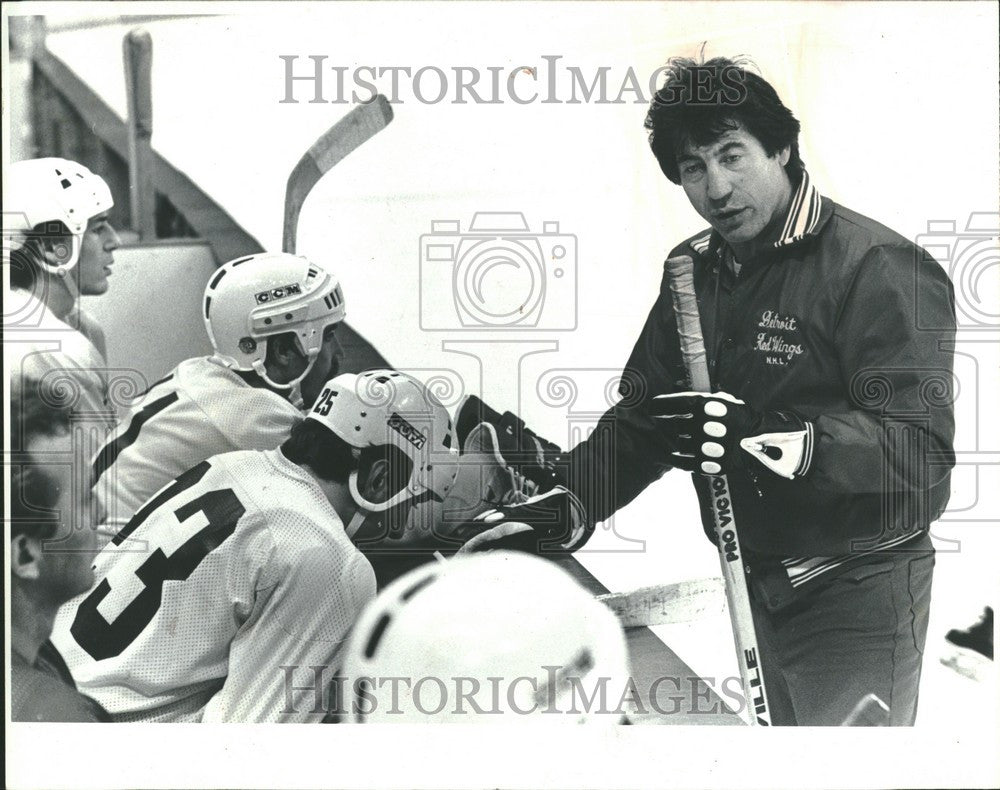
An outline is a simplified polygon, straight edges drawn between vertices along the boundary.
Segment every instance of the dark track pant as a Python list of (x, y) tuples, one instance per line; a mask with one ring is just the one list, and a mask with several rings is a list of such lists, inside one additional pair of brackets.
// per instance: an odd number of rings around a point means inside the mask
[(908, 551), (886, 556), (854, 568), (817, 587), (803, 599), (778, 612), (770, 612), (752, 601), (772, 721), (776, 725), (840, 725), (865, 694), (874, 693), (890, 707), (892, 725), (912, 725), (915, 718), (919, 682), (927, 628), (934, 560), (933, 551)]

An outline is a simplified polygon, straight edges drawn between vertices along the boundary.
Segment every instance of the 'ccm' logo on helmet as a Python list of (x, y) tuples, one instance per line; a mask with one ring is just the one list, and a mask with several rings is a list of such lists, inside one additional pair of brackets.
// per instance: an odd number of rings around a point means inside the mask
[(387, 425), (398, 433), (411, 444), (418, 449), (422, 449), (426, 442), (426, 438), (420, 431), (399, 415), (394, 412), (387, 421)]
[(255, 295), (256, 304), (261, 304), (280, 299), (288, 296), (301, 294), (301, 290), (300, 285), (296, 283), (260, 292)]

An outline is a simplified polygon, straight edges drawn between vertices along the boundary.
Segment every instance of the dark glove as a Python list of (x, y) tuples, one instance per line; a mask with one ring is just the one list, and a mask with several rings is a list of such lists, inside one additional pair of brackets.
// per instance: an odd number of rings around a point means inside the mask
[(451, 536), (465, 542), (458, 553), (467, 553), (498, 549), (523, 551), (534, 554), (543, 554), (572, 552), (586, 541), (593, 530), (578, 499), (566, 489), (558, 486), (548, 492), (534, 496), (524, 503), (487, 511), (462, 525)]
[(505, 464), (534, 485), (536, 493), (543, 493), (565, 483), (565, 472), (560, 462), (563, 451), (557, 445), (542, 438), (529, 429), (521, 419), (509, 411), (500, 414), (474, 395), (469, 395), (460, 407), (456, 420), (456, 431), (461, 452), (465, 453), (466, 439), (476, 426), (485, 421), (494, 426), (499, 443), (499, 451)]
[(660, 425), (665, 439), (671, 447), (669, 462), (678, 468), (710, 474), (722, 474), (752, 468), (757, 462), (776, 474), (789, 479), (804, 475), (808, 470), (812, 454), (813, 426), (792, 412), (782, 411), (759, 412), (741, 400), (725, 392), (709, 393), (683, 392), (656, 396), (649, 402), (650, 413)]

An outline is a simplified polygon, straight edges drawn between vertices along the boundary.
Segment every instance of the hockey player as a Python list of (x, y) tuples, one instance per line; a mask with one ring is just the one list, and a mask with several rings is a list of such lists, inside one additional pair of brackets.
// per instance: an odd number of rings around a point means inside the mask
[(215, 455), (236, 450), (270, 450), (279, 446), (302, 416), (301, 404), (311, 405), (323, 383), (337, 374), (339, 349), (335, 331), (345, 316), (344, 298), (336, 277), (308, 259), (283, 253), (263, 253), (232, 260), (214, 273), (205, 290), (203, 317), (215, 354), (184, 361), (133, 404), (94, 460), (95, 494), (109, 521), (104, 527), (110, 538), (160, 488), (191, 467)]
[[(392, 370), (373, 370), (358, 375), (346, 374), (326, 383), (309, 414), (309, 419), (319, 421), (358, 451), (358, 469), (350, 475), (349, 488), (356, 510), (347, 524), (347, 533), (361, 549), (402, 548), (436, 545), (444, 502), (449, 501), (459, 473), (457, 442), (448, 412), (432, 392), (412, 376)], [(386, 493), (381, 498), (367, 494), (363, 481), (370, 488)]]
[(27, 382), (33, 386), (19, 387), (11, 400), (10, 569), (11, 718), (15, 721), (51, 721), (74, 722), (107, 720), (107, 715), (94, 701), (78, 693), (68, 668), (49, 638), (59, 605), (89, 588), (93, 582), (91, 564), (97, 548), (96, 535), (90, 520), (90, 488), (74, 478), (69, 407), (53, 405), (36, 396), (35, 382)]
[(411, 723), (434, 722), (511, 724), (526, 721), (616, 724), (629, 713), (627, 648), (622, 628), (612, 612), (555, 565), (522, 553), (495, 552), (463, 557), (418, 568), (392, 583), (367, 607), (355, 625), (343, 654), (342, 668), (332, 688), (332, 720), (362, 723)]
[(82, 601), (61, 611), (55, 637), (82, 689), (100, 701), (117, 721), (283, 722), (320, 720), (325, 713), (293, 687), (295, 669), (328, 666), (362, 607), (376, 594), (371, 565), (349, 540), (344, 524), (361, 525), (354, 513), (368, 509), (381, 513), (407, 506), (414, 510), (447, 494), (448, 473), (430, 478), (430, 468), (453, 461), (449, 415), (416, 380), (397, 372), (379, 371), (359, 375), (345, 374), (327, 383), (309, 416), (297, 424), (279, 449), (237, 451), (208, 458), (187, 471), (147, 502), (96, 559), (97, 586)]
[(106, 182), (81, 164), (60, 158), (42, 158), (11, 163), (6, 173), (8, 187), (4, 196), (3, 232), (5, 265), (9, 265), (12, 292), (4, 316), (4, 350), (11, 357), (13, 382), (18, 387), (18, 378), (29, 379), (44, 390), (38, 396), (50, 398), (54, 395), (74, 409), (75, 418), (96, 425), (100, 438), (115, 425), (115, 411), (109, 401), (106, 378), (106, 345), (101, 327), (80, 307), (79, 296), (100, 296), (106, 292), (119, 239), (107, 216), (114, 203)]

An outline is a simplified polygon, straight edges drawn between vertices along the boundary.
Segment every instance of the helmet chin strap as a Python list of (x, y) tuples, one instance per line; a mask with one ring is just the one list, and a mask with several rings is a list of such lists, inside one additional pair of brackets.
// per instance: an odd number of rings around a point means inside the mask
[(288, 398), (289, 402), (296, 408), (300, 410), (304, 410), (304, 400), (301, 391), (300, 383), (297, 382), (291, 386)]
[(348, 479), (349, 490), (353, 499), (358, 506), (372, 513), (383, 513), (409, 500), (413, 495), (409, 485), (394, 494), (387, 500), (381, 503), (374, 502), (363, 495), (360, 490), (358, 471), (352, 471)]
[[(64, 263), (54, 265), (47, 260), (46, 256), (48, 252), (44, 247), (36, 252), (33, 256), (35, 265), (47, 275), (44, 288), (57, 288), (61, 286), (70, 301), (70, 312), (74, 306), (79, 307), (80, 290), (74, 274), (80, 255), (80, 242), (76, 236), (71, 236), (71, 255)], [(39, 299), (54, 308), (49, 299), (42, 294)]]
[(345, 530), (348, 537), (356, 542), (360, 539), (363, 542), (374, 541), (378, 544), (388, 539), (397, 541), (403, 537), (407, 529), (412, 527), (411, 516), (419, 506), (437, 498), (432, 491), (424, 491), (416, 496), (408, 497), (386, 509), (370, 510), (360, 505)]
[(353, 539), (356, 534), (371, 514), (359, 507), (346, 528), (346, 533), (349, 539)]
[(74, 276), (75, 268), (59, 267), (48, 270), (52, 272), (48, 278), (47, 286), (53, 289), (49, 298), (45, 299), (47, 306), (55, 312), (60, 312), (60, 306), (56, 304), (63, 299), (56, 294), (60, 288), (65, 294), (68, 302), (66, 312), (58, 317), (74, 329), (79, 330), (81, 325), (80, 306), (80, 292), (76, 277)]
[(305, 407), (301, 390), (301, 382), (310, 371), (315, 363), (319, 349), (304, 355), (309, 359), (305, 368), (300, 375), (290, 381), (280, 383), (272, 379), (267, 370), (263, 360), (257, 360), (252, 363), (252, 368), (257, 375), (273, 388), (280, 390), (288, 390), (288, 399), (295, 407), (301, 409)]
[(65, 267), (56, 267), (55, 272), (57, 281), (61, 282), (75, 305), (79, 305), (80, 291), (76, 279), (73, 275), (75, 268)]

